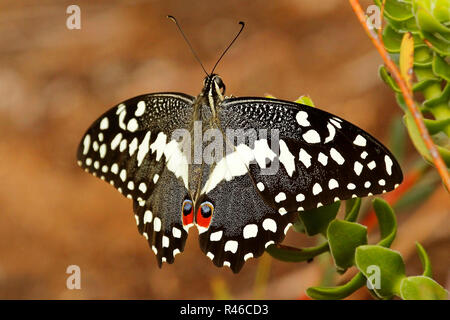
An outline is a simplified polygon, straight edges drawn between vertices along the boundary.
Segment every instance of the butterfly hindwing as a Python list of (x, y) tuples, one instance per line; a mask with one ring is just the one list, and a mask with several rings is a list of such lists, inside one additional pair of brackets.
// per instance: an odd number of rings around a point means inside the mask
[(147, 239), (150, 247), (155, 254), (157, 259), (158, 265), (161, 266), (162, 262), (173, 263), (175, 255), (182, 252), (184, 248), (188, 233), (183, 227), (181, 216), (182, 211), (181, 206), (184, 199), (188, 198), (187, 190), (184, 187), (183, 183), (171, 172), (166, 167), (162, 173), (160, 178), (163, 183), (157, 183), (151, 195), (142, 201), (134, 200), (134, 211), (139, 232)]
[(247, 259), (261, 256), (268, 245), (281, 242), (284, 238), (289, 225), (297, 218), (296, 213), (281, 215), (276, 210), (265, 203), (256, 189), (250, 176), (245, 174), (219, 185), (203, 197), (202, 201), (206, 200), (211, 202), (216, 206), (208, 230), (199, 235), (200, 246), (202, 251), (211, 259), (216, 266), (229, 266), (235, 274), (241, 269)]
[[(267, 203), (282, 213), (306, 210), (330, 204), (336, 201), (382, 193), (393, 189), (403, 180), (400, 167), (391, 153), (371, 135), (352, 124), (338, 117), (316, 108), (280, 100), (261, 98), (234, 98), (223, 101), (218, 112), (222, 125), (228, 128), (277, 129), (277, 140), (273, 136), (255, 142), (258, 148), (253, 147), (258, 154), (256, 161), (248, 166), (255, 184)], [(261, 160), (267, 158), (264, 166), (268, 167), (273, 164), (276, 171), (266, 174), (261, 169)], [(275, 152), (270, 148), (275, 142), (277, 146)]]

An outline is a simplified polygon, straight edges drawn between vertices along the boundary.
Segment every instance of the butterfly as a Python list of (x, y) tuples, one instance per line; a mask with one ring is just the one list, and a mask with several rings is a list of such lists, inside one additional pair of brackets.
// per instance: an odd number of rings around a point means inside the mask
[(225, 97), (225, 86), (220, 76), (212, 72), (206, 75), (200, 94), (195, 97), (183, 93), (169, 92), (144, 94), (119, 103), (99, 117), (84, 134), (77, 151), (77, 163), (86, 171), (107, 182), (132, 201), (138, 231), (147, 240), (161, 268), (162, 263), (173, 263), (176, 255), (183, 252), (190, 227), (198, 227), (200, 248), (217, 267), (228, 266), (235, 273), (239, 272), (247, 260), (261, 256), (267, 247), (281, 242), (300, 212), (331, 204), (336, 201), (379, 194), (392, 190), (403, 181), (401, 168), (389, 150), (368, 133), (343, 119), (320, 109), (293, 102), (263, 97)]

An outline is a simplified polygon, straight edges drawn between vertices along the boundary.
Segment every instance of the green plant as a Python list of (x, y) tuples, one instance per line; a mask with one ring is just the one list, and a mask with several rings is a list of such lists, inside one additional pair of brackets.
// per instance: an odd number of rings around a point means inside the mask
[(384, 28), (379, 30), (378, 34), (369, 28), (366, 18), (357, 0), (349, 0), (359, 20), (382, 57), (385, 63), (379, 70), (381, 78), (394, 90), (399, 105), (404, 111), (404, 122), (414, 146), (427, 162), (434, 164), (438, 171), (446, 188), (450, 191), (450, 179), (449, 175), (450, 161), (450, 86), (449, 82), (450, 74), (449, 56), (450, 52), (450, 2), (446, 0), (375, 0), (375, 4), (379, 6), (385, 22)]
[[(425, 119), (424, 122), (439, 152), (447, 167), (450, 168), (450, 107), (449, 103), (450, 97), (450, 66), (447, 61), (450, 54), (450, 2), (446, 0), (413, 0), (407, 1), (389, 0), (385, 2), (384, 17), (386, 24), (383, 30), (383, 42), (392, 59), (400, 66), (400, 70), (407, 68), (408, 63), (402, 69), (402, 62), (412, 56), (412, 71), (416, 78), (411, 81), (413, 91), (416, 95), (421, 94), (420, 103), (420, 111), (425, 115), (430, 115), (432, 119)], [(405, 112), (404, 120), (412, 141), (419, 152), (427, 161), (432, 162), (431, 156), (420, 137), (417, 127), (412, 119), (412, 115), (408, 110), (398, 86), (384, 66), (379, 68), (381, 77), (395, 92), (399, 104)], [(412, 46), (401, 45), (408, 41), (404, 36), (410, 34)], [(376, 0), (375, 2), (378, 6), (382, 6), (382, 1)]]
[(378, 198), (373, 199), (373, 205), (379, 225), (381, 240), (376, 244), (368, 245), (367, 232), (367, 227), (357, 222), (362, 200), (358, 198), (346, 201), (346, 211), (344, 219), (336, 219), (340, 206), (340, 201), (329, 206), (299, 213), (298, 221), (295, 230), (303, 232), (311, 236), (321, 234), (327, 240), (315, 247), (307, 248), (296, 248), (279, 245), (272, 245), (267, 248), (267, 252), (275, 258), (280, 260), (293, 262), (308, 261), (325, 252), (329, 252), (333, 260), (336, 270), (340, 273), (344, 273), (348, 269), (354, 266), (360, 271), (349, 281), (341, 286), (333, 287), (312, 287), (307, 290), (308, 296), (315, 299), (342, 299), (364, 286), (370, 281), (373, 286), (369, 289), (373, 296), (379, 299), (387, 299), (397, 296), (403, 299), (447, 299), (447, 291), (432, 279), (431, 264), (426, 252), (420, 244), (416, 243), (418, 253), (423, 265), (424, 271), (422, 275), (416, 276), (406, 276), (404, 263), (401, 254), (389, 248), (396, 236), (397, 226), (395, 215), (393, 210), (386, 201)]

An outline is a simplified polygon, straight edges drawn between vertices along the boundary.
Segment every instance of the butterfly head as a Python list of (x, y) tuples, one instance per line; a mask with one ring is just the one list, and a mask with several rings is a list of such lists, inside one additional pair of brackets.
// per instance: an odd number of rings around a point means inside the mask
[(202, 92), (203, 96), (207, 97), (210, 101), (216, 102), (217, 100), (221, 102), (224, 98), (225, 90), (225, 85), (222, 80), (220, 76), (216, 74), (209, 74), (211, 75), (207, 75), (204, 79), (204, 86)]

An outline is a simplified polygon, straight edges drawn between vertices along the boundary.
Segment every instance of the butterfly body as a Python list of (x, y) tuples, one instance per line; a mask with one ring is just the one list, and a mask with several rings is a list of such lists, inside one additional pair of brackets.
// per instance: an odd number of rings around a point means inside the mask
[(267, 246), (281, 242), (289, 227), (297, 218), (298, 212), (315, 208), (341, 200), (381, 193), (394, 189), (402, 180), (401, 170), (391, 153), (372, 136), (341, 118), (315, 108), (282, 100), (252, 97), (225, 97), (225, 86), (218, 75), (213, 74), (206, 76), (201, 93), (196, 97), (178, 93), (158, 93), (139, 96), (123, 102), (102, 115), (87, 131), (78, 148), (78, 164), (93, 174), (108, 182), (133, 201), (138, 230), (148, 241), (160, 266), (164, 262), (173, 263), (175, 255), (183, 251), (189, 228), (195, 225), (199, 231), (200, 248), (217, 266), (227, 266), (237, 273), (249, 258), (261, 256)]

